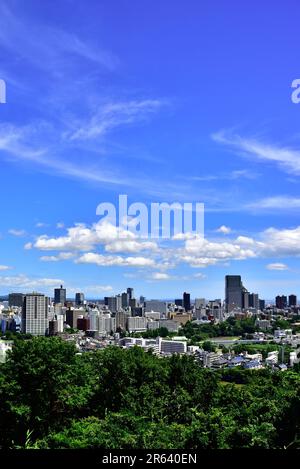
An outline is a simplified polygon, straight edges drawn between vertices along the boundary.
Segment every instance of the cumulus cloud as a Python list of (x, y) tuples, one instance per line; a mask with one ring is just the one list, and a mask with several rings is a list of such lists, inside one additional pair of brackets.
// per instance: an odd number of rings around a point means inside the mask
[(62, 252), (57, 255), (45, 256), (41, 256), (40, 259), (41, 261), (46, 262), (59, 262), (57, 261), (72, 259), (74, 256), (75, 255), (71, 252)]
[(104, 245), (107, 251), (115, 252), (124, 251), (130, 252), (139, 251), (146, 249), (156, 249), (157, 245), (153, 242), (143, 242), (132, 232), (105, 222), (100, 221), (89, 227), (84, 224), (79, 224), (67, 229), (67, 233), (65, 236), (51, 237), (44, 235), (37, 237), (32, 246), (43, 251), (52, 250), (77, 251), (89, 251), (98, 245)]
[(227, 234), (231, 233), (232, 229), (231, 231), (231, 228), (224, 225), (221, 226), (215, 231), (226, 235)]
[(84, 254), (75, 261), (76, 263), (81, 264), (95, 264), (99, 266), (121, 266), (144, 267), (151, 267), (155, 265), (154, 260), (149, 258), (141, 257), (133, 257), (111, 256), (107, 256), (95, 253), (90, 252)]

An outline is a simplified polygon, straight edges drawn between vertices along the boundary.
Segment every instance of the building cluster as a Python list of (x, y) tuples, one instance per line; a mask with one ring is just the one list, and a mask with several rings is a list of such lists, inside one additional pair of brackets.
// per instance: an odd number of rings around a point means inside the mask
[[(180, 336), (176, 338), (147, 338), (133, 337), (133, 333), (142, 333), (149, 332), (148, 337), (151, 337), (151, 332), (163, 328), (174, 335), (189, 321), (198, 324), (217, 324), (231, 317), (240, 319), (254, 316), (259, 330), (251, 337), (255, 341), (262, 341), (266, 339), (265, 334), (269, 333), (275, 318), (288, 316), (299, 312), (296, 295), (277, 296), (273, 304), (266, 304), (257, 293), (251, 293), (245, 288), (239, 275), (226, 275), (225, 280), (225, 302), (220, 299), (208, 300), (204, 298), (195, 298), (192, 302), (189, 292), (184, 292), (181, 298), (170, 301), (147, 299), (141, 295), (137, 300), (131, 287), (124, 292), (95, 301), (86, 300), (83, 292), (77, 292), (74, 299), (68, 298), (66, 289), (62, 285), (54, 290), (54, 294), (52, 298), (40, 293), (9, 293), (7, 301), (0, 302), (0, 328), (2, 333), (10, 332), (21, 332), (37, 336), (42, 335), (52, 336), (59, 335), (66, 340), (75, 340), (78, 347), (82, 352), (106, 346), (112, 343), (126, 348), (137, 345), (163, 355), (175, 353), (193, 353), (203, 366), (232, 366), (257, 367), (264, 366), (260, 357), (252, 358), (248, 356), (230, 357), (219, 353), (209, 352), (187, 345), (187, 341)], [(278, 330), (273, 333), (272, 340), (280, 342), (291, 341), (292, 330)], [(267, 359), (264, 364), (270, 364)]]

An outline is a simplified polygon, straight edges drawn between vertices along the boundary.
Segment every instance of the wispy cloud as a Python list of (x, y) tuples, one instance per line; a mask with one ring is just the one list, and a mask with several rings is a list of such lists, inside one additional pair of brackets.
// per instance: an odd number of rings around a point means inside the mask
[(246, 209), (258, 211), (269, 211), (281, 213), (283, 209), (286, 212), (293, 210), (300, 210), (300, 198), (296, 197), (288, 196), (282, 195), (284, 196), (278, 196), (270, 197), (259, 199), (246, 205)]
[(259, 178), (260, 174), (249, 169), (238, 169), (232, 171), (228, 173), (210, 174), (206, 175), (194, 176), (190, 178), (192, 180), (202, 182), (208, 182), (222, 180), (235, 181), (233, 180), (246, 179), (253, 180)]
[(10, 292), (16, 288), (21, 288), (27, 291), (34, 289), (42, 288), (51, 289), (58, 285), (63, 284), (63, 280), (54, 278), (32, 278), (22, 274), (14, 276), (0, 276), (0, 284), (2, 287), (6, 287), (10, 289)]
[(82, 123), (75, 122), (76, 129), (70, 134), (64, 134), (71, 140), (87, 140), (102, 137), (112, 130), (120, 126), (133, 124), (146, 119), (163, 105), (163, 102), (159, 100), (147, 99), (149, 100), (108, 103), (99, 109), (97, 113), (91, 117), (89, 121)]
[(19, 229), (11, 229), (7, 232), (10, 234), (17, 237), (22, 237), (26, 235), (26, 231), (22, 229), (18, 230)]
[(0, 45), (11, 51), (21, 60), (29, 62), (36, 67), (58, 77), (64, 72), (66, 73), (68, 69), (66, 65), (66, 56), (73, 57), (72, 65), (76, 64), (75, 59), (85, 60), (112, 71), (119, 65), (119, 60), (113, 53), (93, 44), (71, 32), (65, 31), (53, 26), (40, 22), (36, 22), (30, 21), (26, 14), (20, 15), (20, 10), (16, 13), (7, 2), (2, 1), (0, 7)]
[(212, 135), (213, 140), (220, 143), (228, 146), (232, 148), (237, 152), (241, 154), (256, 158), (258, 160), (277, 164), (279, 168), (290, 174), (296, 175), (300, 175), (300, 150), (295, 149), (274, 144), (268, 144), (253, 138), (246, 138), (223, 130)]
[(289, 270), (289, 268), (286, 264), (282, 263), (271, 263), (266, 266), (266, 267), (268, 270), (272, 270), (279, 271)]

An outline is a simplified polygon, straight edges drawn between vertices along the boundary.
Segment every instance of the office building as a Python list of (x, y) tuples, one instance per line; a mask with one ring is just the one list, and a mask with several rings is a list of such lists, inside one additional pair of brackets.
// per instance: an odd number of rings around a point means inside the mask
[(249, 308), (250, 307), (249, 300), (249, 295), (250, 295), (248, 291), (244, 288), (242, 290), (242, 308), (245, 309)]
[(205, 308), (206, 304), (206, 302), (205, 298), (196, 298), (195, 301), (195, 308), (198, 309)]
[(31, 294), (26, 294), (24, 298), (23, 306), (22, 311), (22, 328), (24, 333), (28, 333), (34, 335), (45, 335), (48, 333), (49, 323), (49, 313), (48, 315), (49, 299), (45, 295), (37, 293), (33, 293)]
[(116, 332), (116, 318), (111, 317), (110, 314), (101, 314), (98, 319), (98, 330), (101, 335), (110, 335)]
[(259, 295), (254, 293), (250, 293), (252, 294), (249, 294), (249, 308), (254, 308), (258, 310), (259, 309)]
[(183, 307), (183, 299), (175, 299), (175, 305), (179, 307)]
[(127, 288), (128, 300), (129, 298), (129, 300), (134, 298), (134, 289), (132, 288)]
[(22, 307), (25, 295), (22, 293), (10, 293), (8, 297), (8, 302), (10, 307)]
[(289, 307), (293, 307), (297, 305), (297, 296), (293, 294), (292, 294), (290, 295), (289, 296)]
[(143, 307), (146, 300), (147, 299), (143, 296), (140, 296), (139, 302), (141, 307), (142, 306)]
[(80, 292), (79, 292), (75, 294), (75, 302), (76, 306), (80, 306), (84, 305), (84, 299), (85, 301), (84, 293)]
[(145, 331), (147, 328), (146, 323), (146, 319), (145, 317), (141, 317), (135, 316), (137, 317), (128, 317), (127, 323), (127, 327), (129, 332), (134, 332)]
[(191, 309), (190, 298), (190, 294), (186, 292), (184, 292), (183, 295), (183, 306), (186, 312), (190, 310)]
[(58, 288), (54, 289), (54, 302), (55, 304), (59, 303), (63, 305), (66, 303), (66, 290), (61, 284), (60, 288)]
[(145, 312), (149, 312), (153, 311), (156, 312), (160, 312), (162, 315), (166, 315), (167, 311), (167, 303), (162, 301), (156, 300), (147, 300), (145, 303)]
[(276, 308), (281, 309), (283, 309), (287, 307), (287, 296), (283, 295), (277, 295), (275, 299)]
[(260, 311), (264, 311), (265, 307), (265, 300), (259, 299), (259, 307)]
[(182, 354), (186, 353), (187, 351), (187, 345), (186, 341), (169, 340), (163, 339), (160, 336), (157, 341), (159, 353), (166, 355), (170, 355), (175, 353)]
[(69, 308), (66, 312), (66, 324), (68, 324), (71, 328), (76, 329), (77, 329), (77, 321), (79, 317), (82, 317), (84, 312), (83, 309), (73, 309)]
[(121, 329), (124, 331), (126, 330), (127, 326), (127, 320), (130, 315), (130, 313), (126, 311), (118, 311), (116, 314), (115, 318), (116, 320), (116, 329)]
[(121, 300), (122, 308), (127, 308), (129, 305), (129, 296), (127, 292), (123, 292), (121, 296)]
[(129, 298), (129, 305), (131, 309), (133, 309), (137, 307), (137, 300), (135, 298), (131, 298), (130, 300)]
[(226, 275), (225, 280), (225, 301), (227, 312), (230, 312), (237, 308), (243, 309), (243, 293), (245, 293), (244, 287), (241, 280), (241, 276), (237, 275)]

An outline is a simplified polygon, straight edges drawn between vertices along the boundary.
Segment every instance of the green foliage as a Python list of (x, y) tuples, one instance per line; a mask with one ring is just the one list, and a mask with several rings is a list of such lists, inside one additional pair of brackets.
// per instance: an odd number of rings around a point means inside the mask
[(264, 369), (259, 370), (227, 369), (216, 371), (201, 368), (192, 357), (175, 355), (168, 358), (162, 358), (136, 347), (126, 350), (116, 347), (78, 355), (73, 344), (54, 337), (17, 340), (5, 364), (0, 365), (0, 448), (122, 448), (170, 449), (257, 448), (270, 448), (299, 447), (300, 433), (300, 376), (298, 368), (282, 373)]
[(229, 318), (229, 319), (218, 324), (197, 324), (192, 322), (188, 322), (179, 330), (179, 335), (183, 335), (189, 339), (191, 344), (196, 344), (204, 340), (215, 337), (222, 337), (226, 336), (230, 337), (237, 336), (244, 336), (247, 334), (251, 334), (258, 330), (258, 327), (255, 326), (255, 318), (249, 318), (241, 319)]

